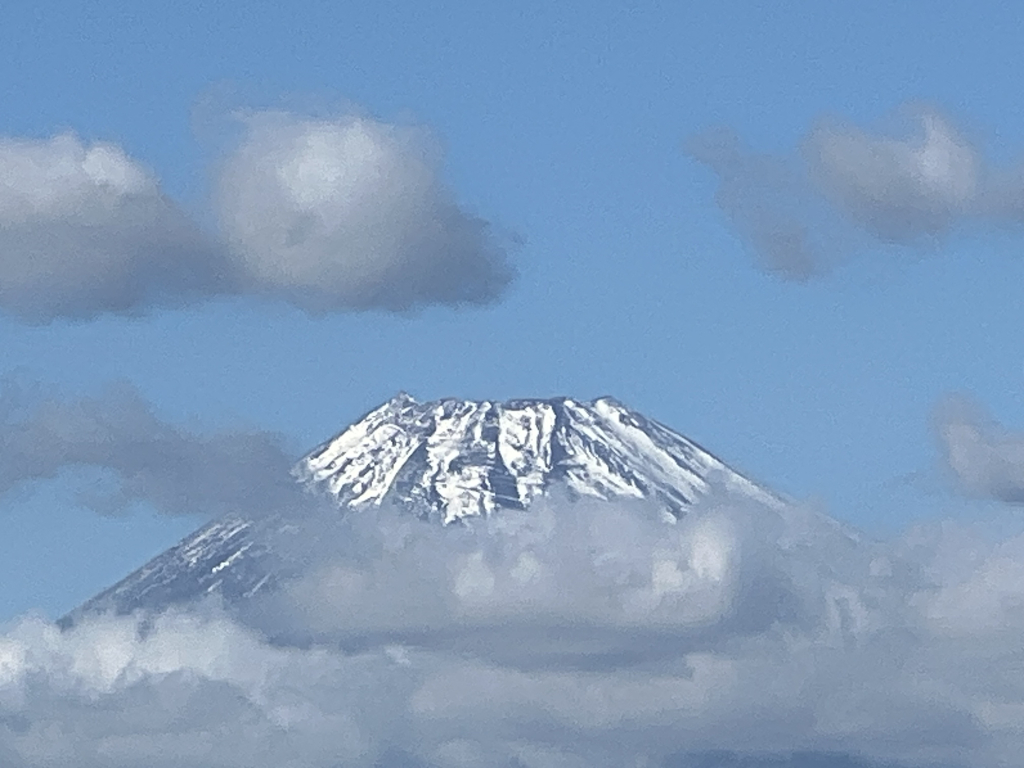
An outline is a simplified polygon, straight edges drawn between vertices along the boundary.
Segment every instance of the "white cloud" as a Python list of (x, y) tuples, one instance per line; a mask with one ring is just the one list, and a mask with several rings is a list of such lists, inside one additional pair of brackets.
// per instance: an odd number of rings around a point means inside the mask
[(406, 310), (427, 305), (485, 304), (499, 299), (514, 277), (506, 249), (487, 222), (461, 209), (440, 178), (437, 153), (428, 150), (428, 132), (357, 117), (328, 120), (309, 119), (280, 112), (263, 112), (244, 118), (245, 135), (220, 163), (216, 207), (222, 231), (205, 234), (165, 197), (154, 174), (113, 143), (87, 143), (70, 134), (43, 140), (0, 138), (0, 310), (28, 322), (47, 322), (57, 318), (85, 319), (106, 313), (140, 314), (156, 306), (189, 304), (212, 296), (253, 294), (283, 300), (312, 313), (360, 310)]
[[(64, 633), (40, 619), (23, 618), (0, 636), (0, 758), (13, 768), (44, 766), (320, 766), (623, 766), (847, 768), (874, 766), (997, 766), (1010, 764), (1023, 747), (1024, 680), (1014, 673), (1024, 619), (1020, 606), (1022, 537), (986, 545), (947, 525), (886, 545), (859, 542), (806, 509), (772, 509), (725, 497), (674, 526), (644, 506), (557, 501), (532, 513), (509, 513), (471, 527), (443, 529), (387, 512), (311, 521), (305, 540), (316, 566), (288, 595), (292, 611), (270, 602), (259, 607), (260, 628), (278, 636), (269, 644), (263, 633), (211, 610), (169, 614), (150, 622), (97, 616)], [(306, 631), (305, 643), (289, 644), (287, 634)]]
[(825, 272), (855, 249), (881, 243), (911, 246), (934, 244), (950, 231), (971, 223), (991, 228), (1018, 225), (1024, 215), (1024, 174), (990, 166), (977, 148), (938, 110), (907, 106), (901, 111), (902, 123), (910, 123), (910, 131), (870, 132), (840, 121), (822, 120), (808, 132), (798, 153), (775, 156), (754, 153), (744, 148), (737, 139), (709, 134), (690, 141), (689, 154), (713, 169), (719, 180), (718, 203), (767, 268), (789, 279), (804, 280)]
[(115, 145), (104, 143), (87, 144), (69, 133), (48, 140), (0, 139), (0, 309), (33, 323), (60, 317), (83, 318), (103, 312), (131, 313), (154, 303), (175, 303), (222, 288), (221, 264), (216, 249), (161, 192), (153, 174)]
[(311, 311), (375, 308), (401, 310), (427, 304), (485, 303), (494, 300), (505, 290), (513, 275), (503, 248), (496, 243), (488, 223), (463, 211), (442, 183), (424, 131), (354, 116), (331, 120), (307, 119), (280, 112), (264, 112), (245, 117), (245, 137), (225, 161), (219, 180), (218, 209), (221, 225), (247, 290), (283, 297)]

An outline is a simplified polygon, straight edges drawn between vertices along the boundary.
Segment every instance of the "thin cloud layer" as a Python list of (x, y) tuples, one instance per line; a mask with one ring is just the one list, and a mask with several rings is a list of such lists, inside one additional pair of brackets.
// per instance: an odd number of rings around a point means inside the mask
[(183, 305), (217, 296), (254, 295), (282, 300), (311, 313), (366, 310), (398, 311), (430, 305), (484, 304), (498, 300), (515, 276), (505, 247), (487, 222), (464, 211), (440, 179), (437, 157), (427, 149), (426, 132), (361, 118), (314, 120), (274, 111), (246, 116), (244, 136), (220, 163), (215, 206), (221, 232), (205, 233), (166, 198), (152, 172), (113, 143), (87, 143), (69, 134), (46, 140), (0, 139), (0, 311), (31, 323), (43, 323), (59, 318), (86, 319), (107, 313), (140, 314), (159, 306)]
[[(687, 151), (695, 159), (707, 165), (717, 174), (719, 181), (716, 202), (752, 247), (763, 268), (792, 280), (804, 281), (825, 270), (834, 259), (829, 258), (821, 233), (833, 230), (810, 191), (802, 174), (784, 159), (750, 153), (742, 145), (738, 137), (728, 131), (717, 131), (693, 138), (687, 143)], [(835, 248), (836, 239), (833, 234), (828, 239)]]
[(1019, 224), (1024, 213), (1024, 178), (1019, 172), (990, 167), (976, 147), (943, 115), (934, 109), (904, 108), (902, 115), (913, 127), (905, 132), (873, 133), (840, 121), (822, 120), (804, 137), (800, 151), (788, 156), (759, 155), (742, 147), (738, 140), (722, 141), (711, 134), (693, 140), (688, 147), (691, 156), (709, 166), (719, 176), (718, 204), (770, 270), (788, 279), (804, 280), (827, 271), (854, 249), (872, 244), (920, 245), (933, 243), (952, 230), (970, 224), (995, 228)]
[(134, 313), (152, 305), (181, 303), (225, 288), (223, 267), (217, 248), (162, 194), (154, 174), (112, 143), (85, 143), (69, 133), (48, 140), (24, 140), (0, 138), (0, 309), (28, 322), (45, 322), (57, 317), (86, 318), (102, 313)]
[(495, 240), (488, 223), (461, 210), (440, 179), (435, 160), (425, 143), (425, 132), (356, 117), (328, 120), (306, 119), (279, 112), (256, 113), (245, 118), (245, 137), (223, 165), (218, 186), (218, 210), (221, 226), (247, 290), (281, 297), (313, 312), (354, 309), (402, 310), (429, 304), (480, 304), (496, 300), (514, 277), (505, 251)]
[(1024, 435), (1007, 431), (994, 422), (979, 405), (963, 396), (947, 398), (937, 409), (935, 423), (946, 466), (963, 489), (973, 495), (1014, 504), (1024, 504)]
[(300, 495), (288, 472), (292, 462), (279, 435), (256, 431), (231, 431), (207, 435), (192, 433), (160, 420), (137, 392), (127, 386), (112, 388), (99, 397), (69, 398), (31, 394), (8, 388), (0, 399), (0, 495), (32, 481), (51, 479), (70, 469), (100, 470), (114, 483), (100, 492), (94, 482), (79, 495), (82, 502), (104, 514), (118, 514), (135, 503), (147, 503), (160, 514), (181, 515), (259, 514), (282, 511)]
[[(556, 501), (532, 513), (510, 513), (468, 528), (443, 530), (390, 513), (355, 515), (304, 532), (318, 562), (291, 595), (299, 609), (282, 615), (264, 605), (258, 630), (207, 608), (148, 620), (96, 616), (63, 633), (41, 619), (23, 618), (0, 636), (0, 759), (14, 768), (75, 764), (79, 768), (266, 766), (612, 766), (866, 768), (901, 766), (995, 767), (1012, 763), (1023, 747), (1024, 682), (1005, 672), (1015, 668), (1024, 617), (1016, 607), (1024, 560), (1024, 537), (987, 545), (947, 526), (917, 531), (890, 545), (864, 544), (806, 510), (768, 508), (724, 496), (672, 526), (647, 507)], [(289, 645), (281, 632), (312, 629), (314, 641)]]

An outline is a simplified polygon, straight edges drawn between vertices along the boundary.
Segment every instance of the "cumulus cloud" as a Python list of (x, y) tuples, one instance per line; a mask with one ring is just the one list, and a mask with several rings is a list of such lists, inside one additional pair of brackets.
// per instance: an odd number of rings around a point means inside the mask
[(937, 409), (935, 423), (946, 465), (960, 485), (968, 492), (978, 496), (1015, 504), (1024, 503), (1024, 435), (1007, 431), (994, 422), (979, 405), (964, 396), (948, 397)]
[(784, 277), (801, 280), (826, 271), (850, 251), (874, 243), (917, 245), (934, 243), (952, 229), (969, 224), (1000, 227), (1019, 224), (1024, 214), (1024, 177), (1017, 171), (990, 167), (978, 149), (940, 111), (918, 107), (904, 107), (901, 123), (911, 122), (911, 130), (873, 133), (838, 120), (821, 120), (804, 138), (799, 152), (786, 156), (761, 155), (743, 148), (737, 140), (715, 141), (713, 133), (691, 141), (690, 155), (712, 168), (719, 177), (718, 203), (768, 267)]
[(0, 139), (0, 309), (29, 322), (42, 322), (58, 317), (83, 318), (106, 312), (132, 313), (152, 304), (180, 302), (224, 289), (224, 263), (215, 247), (161, 192), (154, 174), (115, 145), (99, 142), (89, 144), (67, 133), (48, 140)]
[(986, 544), (948, 525), (917, 531), (889, 544), (867, 543), (800, 507), (780, 509), (725, 495), (709, 502), (675, 525), (647, 506), (555, 500), (528, 512), (510, 512), (470, 526), (442, 529), (388, 510), (318, 521), (301, 535), (316, 556), (307, 574), (244, 620), (206, 609), (148, 618), (95, 616), (63, 632), (39, 618), (23, 618), (0, 635), (0, 758), (9, 766), (247, 766), (619, 766), (849, 768), (940, 766), (982, 768), (1011, 764), (1023, 746), (1024, 682), (1014, 675), (1024, 617), (1020, 607), (1024, 537)]
[(29, 482), (54, 478), (64, 471), (78, 469), (99, 470), (107, 475), (81, 492), (81, 501), (102, 513), (117, 513), (141, 501), (149, 504), (160, 513), (174, 515), (260, 514), (279, 511), (294, 503), (299, 494), (289, 473), (292, 460), (284, 449), (281, 436), (259, 431), (226, 431), (207, 435), (190, 432), (160, 420), (135, 390), (126, 385), (111, 388), (98, 397), (66, 398), (8, 386), (0, 399), (0, 495)]
[(463, 210), (440, 178), (439, 159), (425, 130), (392, 125), (367, 118), (308, 119), (278, 111), (246, 115), (244, 136), (220, 163), (216, 200), (220, 233), (205, 233), (162, 193), (156, 175), (116, 145), (102, 142), (88, 143), (70, 134), (43, 140), (0, 138), (0, 310), (28, 322), (46, 322), (58, 318), (90, 318), (105, 313), (139, 314), (160, 305), (181, 305), (213, 296), (253, 294), (283, 300), (312, 313), (371, 309), (402, 310), (429, 305), (485, 304), (499, 298), (514, 277), (506, 246), (487, 222)]
[(498, 298), (513, 277), (505, 251), (495, 240), (489, 223), (462, 210), (440, 179), (435, 155), (424, 131), (353, 116), (335, 120), (305, 119), (277, 111), (247, 115), (245, 137), (223, 165), (218, 188), (218, 212), (223, 230), (247, 289), (285, 298), (311, 311), (376, 308), (401, 310), (427, 304), (485, 303)]

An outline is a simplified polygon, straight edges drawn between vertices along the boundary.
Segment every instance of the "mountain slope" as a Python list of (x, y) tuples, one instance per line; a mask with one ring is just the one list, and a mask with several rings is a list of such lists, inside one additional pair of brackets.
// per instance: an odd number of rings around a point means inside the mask
[[(300, 460), (294, 470), (295, 478), (316, 497), (332, 499), (341, 512), (356, 513), (389, 504), (425, 519), (451, 524), (509, 509), (523, 509), (558, 486), (572, 497), (651, 500), (672, 516), (680, 517), (716, 484), (774, 506), (779, 502), (771, 493), (741, 476), (692, 441), (607, 397), (586, 403), (568, 398), (514, 400), (503, 402), (446, 399), (420, 403), (402, 392)], [(214, 520), (79, 608), (69, 619), (84, 612), (154, 610), (215, 593), (231, 604), (271, 588), (302, 566), (284, 552), (291, 527), (287, 509), (275, 516), (247, 519), (236, 517)]]

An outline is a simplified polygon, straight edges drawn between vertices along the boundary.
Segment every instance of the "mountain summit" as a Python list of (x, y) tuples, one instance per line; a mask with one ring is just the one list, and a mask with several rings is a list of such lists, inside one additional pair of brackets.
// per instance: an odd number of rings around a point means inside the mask
[(362, 508), (392, 501), (417, 515), (448, 524), (468, 517), (489, 515), (501, 508), (523, 509), (556, 484), (563, 484), (571, 495), (604, 499), (631, 498), (656, 500), (678, 517), (716, 480), (758, 495), (765, 493), (688, 439), (607, 397), (584, 403), (568, 398), (511, 400), (504, 402), (447, 399), (421, 403), (402, 392), (302, 459), (294, 471), (301, 481), (333, 495), (343, 507)]
[[(333, 500), (341, 513), (359, 513), (387, 504), (418, 517), (448, 525), (510, 509), (522, 510), (557, 487), (573, 498), (651, 500), (672, 517), (681, 517), (716, 484), (773, 505), (776, 498), (685, 437), (605, 396), (589, 402), (566, 398), (509, 400), (504, 402), (446, 399), (421, 403), (402, 392), (299, 460), (292, 473), (313, 495)], [(229, 605), (271, 588), (292, 569), (280, 556), (278, 543), (294, 525), (286, 509), (276, 516), (249, 519), (233, 516), (212, 521), (75, 611), (68, 620), (84, 612), (154, 610), (218, 593)]]

